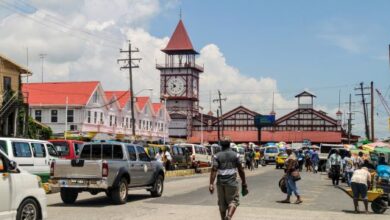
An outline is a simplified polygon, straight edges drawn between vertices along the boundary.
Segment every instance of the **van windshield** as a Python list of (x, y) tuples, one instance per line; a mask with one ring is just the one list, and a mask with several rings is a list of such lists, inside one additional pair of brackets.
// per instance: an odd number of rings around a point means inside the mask
[(67, 142), (52, 142), (56, 150), (59, 154), (61, 156), (69, 156), (70, 152), (69, 146)]
[(276, 148), (267, 148), (266, 151), (266, 153), (278, 153), (278, 149)]

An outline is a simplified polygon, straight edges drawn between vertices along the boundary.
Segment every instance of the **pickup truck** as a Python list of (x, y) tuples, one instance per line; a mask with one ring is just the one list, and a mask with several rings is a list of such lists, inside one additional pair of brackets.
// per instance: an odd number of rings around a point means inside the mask
[(153, 197), (159, 197), (163, 194), (164, 178), (165, 176), (163, 167), (161, 163), (151, 159), (141, 146), (132, 144), (117, 142), (97, 142), (95, 143), (86, 143), (82, 148), (79, 158), (71, 160), (56, 160), (51, 163), (50, 176), (51, 174), (51, 185), (52, 189), (59, 189), (62, 201), (67, 204), (73, 204), (76, 200), (79, 193), (85, 191), (90, 192), (93, 196), (103, 191), (116, 204), (123, 204), (127, 202), (127, 197), (129, 188), (142, 188), (148, 190)]

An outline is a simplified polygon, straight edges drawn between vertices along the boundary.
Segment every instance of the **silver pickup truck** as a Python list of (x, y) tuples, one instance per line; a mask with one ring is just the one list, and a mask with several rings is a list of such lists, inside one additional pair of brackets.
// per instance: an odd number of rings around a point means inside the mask
[(150, 159), (143, 147), (137, 145), (118, 142), (99, 142), (97, 143), (85, 143), (80, 154), (80, 158), (73, 160), (56, 160), (52, 162), (50, 172), (52, 189), (60, 189), (62, 201), (67, 204), (71, 204), (75, 202), (80, 192), (87, 191), (94, 195), (101, 192), (105, 192), (108, 197), (116, 204), (123, 204), (127, 202), (128, 188), (143, 188), (149, 191), (153, 197), (159, 197), (163, 194), (164, 170), (160, 162)]

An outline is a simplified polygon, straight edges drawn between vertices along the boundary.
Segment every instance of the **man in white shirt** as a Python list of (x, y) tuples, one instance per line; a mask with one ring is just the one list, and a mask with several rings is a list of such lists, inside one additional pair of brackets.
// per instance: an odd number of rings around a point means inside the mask
[(340, 172), (342, 163), (342, 159), (340, 155), (338, 150), (335, 150), (335, 153), (332, 154), (329, 159), (330, 161), (332, 177), (332, 182), (334, 186), (340, 185), (339, 184)]
[(171, 169), (171, 165), (172, 157), (169, 151), (169, 149), (165, 148), (167, 149), (164, 149), (163, 157), (165, 158), (165, 166), (166, 170), (170, 170)]
[(355, 209), (355, 213), (359, 213), (358, 203), (359, 197), (363, 200), (365, 208), (365, 212), (368, 213), (368, 201), (367, 194), (371, 181), (371, 175), (369, 172), (367, 167), (362, 167), (362, 168), (355, 170), (351, 179), (351, 186), (353, 193), (353, 198)]

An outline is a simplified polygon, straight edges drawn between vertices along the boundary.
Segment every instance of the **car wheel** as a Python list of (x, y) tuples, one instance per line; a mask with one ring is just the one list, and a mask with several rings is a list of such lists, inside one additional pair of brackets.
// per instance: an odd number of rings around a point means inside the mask
[(73, 204), (76, 200), (78, 196), (78, 191), (71, 189), (65, 188), (61, 188), (61, 193), (60, 191), (62, 201), (66, 204)]
[(159, 175), (156, 179), (156, 180), (151, 191), (149, 192), (151, 192), (151, 196), (154, 197), (161, 197), (164, 189), (164, 179), (162, 175)]
[(128, 190), (128, 184), (126, 179), (124, 178), (122, 178), (119, 183), (115, 188), (111, 190), (111, 198), (115, 204), (124, 204), (127, 202)]
[(40, 218), (41, 216), (39, 215), (41, 215), (39, 207), (36, 201), (32, 199), (29, 198), (29, 199), (24, 200), (17, 210), (17, 214), (16, 219), (18, 220), (22, 220), (26, 219), (31, 220), (36, 220)]

